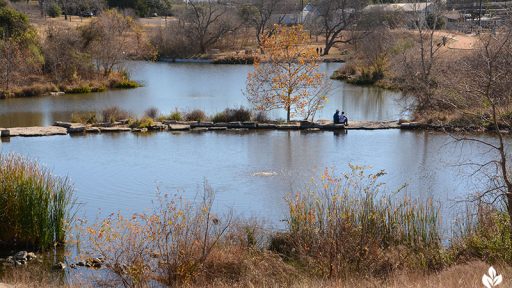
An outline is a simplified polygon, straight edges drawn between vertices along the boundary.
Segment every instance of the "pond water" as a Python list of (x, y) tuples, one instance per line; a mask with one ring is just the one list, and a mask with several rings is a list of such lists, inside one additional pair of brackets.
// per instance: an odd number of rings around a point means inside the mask
[[(0, 100), (0, 127), (37, 126), (51, 125), (55, 120), (68, 121), (73, 112), (81, 112), (100, 111), (110, 106), (119, 106), (140, 116), (150, 107), (157, 107), (162, 113), (168, 113), (176, 109), (183, 110), (201, 109), (210, 115), (225, 109), (242, 106), (251, 107), (243, 94), (245, 87), (247, 73), (253, 69), (251, 65), (219, 65), (195, 63), (169, 63), (131, 62), (125, 65), (133, 79), (142, 82), (145, 86), (137, 89), (108, 91), (101, 93), (79, 94), (30, 98), (21, 98)], [(360, 87), (329, 79), (332, 84), (328, 102), (325, 108), (317, 114), (317, 119), (330, 119), (337, 108), (345, 110), (351, 120), (395, 120), (401, 117), (402, 107), (398, 101), (400, 93), (373, 87)], [(328, 76), (343, 64), (335, 63), (323, 63), (320, 68)], [(274, 118), (286, 118), (284, 113), (277, 111), (269, 115)]]
[[(135, 134), (131, 133), (75, 136), (62, 136), (35, 138), (13, 138), (0, 144), (0, 153), (16, 152), (37, 160), (52, 170), (57, 175), (68, 176), (75, 185), (77, 198), (82, 205), (81, 213), (87, 218), (94, 219), (100, 209), (107, 213), (120, 210), (126, 213), (139, 212), (151, 207), (151, 201), (155, 199), (157, 189), (165, 193), (182, 195), (190, 200), (202, 191), (202, 183), (206, 179), (216, 192), (216, 209), (224, 211), (232, 208), (236, 215), (261, 217), (278, 226), (287, 213), (284, 198), (289, 192), (300, 191), (314, 177), (318, 178), (326, 167), (332, 168), (338, 173), (349, 170), (348, 164), (371, 165), (370, 173), (384, 168), (388, 174), (382, 178), (391, 192), (402, 184), (409, 184), (405, 191), (414, 197), (426, 198), (431, 197), (443, 203), (443, 213), (446, 219), (450, 219), (451, 206), (479, 187), (479, 183), (463, 176), (469, 174), (456, 165), (469, 159), (473, 161), (484, 160), (488, 157), (482, 147), (470, 144), (460, 145), (450, 144), (454, 140), (447, 135), (439, 133), (392, 130), (376, 131), (351, 131), (347, 133), (280, 131), (178, 133), (164, 132), (152, 134)], [(257, 176), (259, 172), (275, 172), (274, 176), (265, 177)]]

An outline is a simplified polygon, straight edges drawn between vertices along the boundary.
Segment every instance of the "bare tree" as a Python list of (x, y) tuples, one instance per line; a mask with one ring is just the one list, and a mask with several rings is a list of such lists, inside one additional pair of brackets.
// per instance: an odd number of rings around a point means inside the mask
[(36, 74), (40, 71), (43, 60), (38, 44), (39, 44), (37, 34), (30, 24), (26, 16), (8, 5), (4, 6), (0, 6), (0, 37), (0, 81), (5, 91), (10, 89), (15, 85), (30, 81), (26, 75)]
[(275, 24), (281, 24), (284, 18), (284, 14), (278, 15), (277, 13), (286, 2), (283, 0), (254, 0), (244, 3), (239, 4), (239, 12), (243, 20), (251, 27), (255, 29), (255, 33), (258, 45), (261, 45), (262, 38), (271, 34), (274, 30)]
[(16, 71), (16, 67), (20, 64), (21, 54), (20, 47), (11, 39), (2, 39), (0, 42), (0, 67), (2, 67), (1, 74), (2, 82), (2, 86), (3, 90), (8, 91), (11, 87), (13, 81), (14, 75), (13, 75)]
[[(413, 43), (411, 43), (412, 49), (403, 50), (401, 62), (403, 66), (400, 79), (403, 88), (406, 95), (410, 95), (414, 97), (416, 101), (416, 110), (423, 111), (434, 108), (439, 104), (442, 104), (436, 96), (438, 84), (443, 74), (439, 73), (442, 48), (447, 44), (448, 39), (435, 33), (441, 19), (442, 7), (440, 2), (436, 1), (428, 4), (417, 2), (413, 4), (416, 11), (407, 22), (414, 26), (414, 31), (412, 35)], [(426, 5), (431, 5), (428, 13)]]
[(77, 1), (75, 0), (58, 0), (58, 3), (62, 10), (63, 15), (64, 13), (65, 20), (68, 20), (68, 16), (70, 21), (71, 19), (71, 15), (72, 11), (74, 11), (77, 5)]
[(453, 97), (450, 99), (453, 107), (468, 117), (478, 117), (482, 123), (486, 123), (494, 138), (462, 137), (458, 140), (469, 141), (486, 146), (494, 157), (485, 163), (467, 163), (476, 168), (476, 172), (484, 173), (489, 181), (489, 188), (479, 195), (479, 199), (487, 202), (494, 203), (501, 200), (505, 206), (510, 218), (510, 231), (512, 231), (512, 177), (510, 169), (509, 141), (506, 140), (502, 129), (506, 128), (510, 129), (512, 122), (510, 111), (512, 102), (512, 30), (508, 27), (505, 31), (501, 31), (496, 35), (482, 35), (476, 52), (464, 58), (460, 63), (460, 69), (452, 76), (455, 90), (458, 94), (457, 98)]
[(41, 16), (46, 16), (46, 11), (48, 4), (49, 1), (47, 0), (38, 0), (39, 7)]
[(358, 54), (363, 67), (368, 67), (374, 80), (379, 80), (383, 79), (385, 74), (391, 57), (396, 43), (396, 37), (388, 28), (380, 26), (381, 27), (375, 27), (373, 33), (362, 39), (358, 42)]
[(367, 1), (355, 0), (319, 0), (315, 6), (317, 11), (313, 11), (313, 18), (310, 23), (311, 25), (315, 25), (324, 38), (325, 44), (324, 43), (323, 55), (329, 54), (331, 48), (338, 43), (349, 43), (362, 35), (358, 33), (354, 34), (344, 33), (345, 32), (358, 29), (356, 26), (360, 18), (362, 9), (365, 7)]
[(234, 23), (229, 7), (225, 4), (207, 0), (209, 1), (193, 2), (188, 2), (188, 6), (185, 10), (180, 20), (184, 21), (183, 26), (188, 36), (192, 43), (198, 43), (200, 53), (205, 53), (207, 49), (216, 43), (229, 32), (234, 30), (238, 27)]
[(96, 74), (90, 55), (82, 47), (83, 42), (80, 33), (77, 29), (71, 28), (49, 26), (46, 34), (47, 36), (43, 43), (43, 51), (45, 58), (45, 72), (54, 80), (58, 83), (69, 81), (74, 81), (78, 79), (87, 79)]
[(143, 36), (141, 29), (130, 17), (126, 17), (113, 10), (103, 12), (98, 18), (93, 20), (90, 24), (83, 28), (82, 35), (84, 45), (96, 63), (97, 69), (102, 71), (105, 76), (109, 75), (117, 65), (130, 57), (137, 57), (150, 56), (152, 49)]

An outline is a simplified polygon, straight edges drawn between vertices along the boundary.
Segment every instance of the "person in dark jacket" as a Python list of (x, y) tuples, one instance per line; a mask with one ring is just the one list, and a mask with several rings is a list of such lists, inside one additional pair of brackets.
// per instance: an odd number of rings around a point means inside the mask
[(340, 117), (339, 112), (341, 111), (337, 110), (336, 110), (335, 114), (333, 116), (333, 120), (334, 124), (340, 124)]

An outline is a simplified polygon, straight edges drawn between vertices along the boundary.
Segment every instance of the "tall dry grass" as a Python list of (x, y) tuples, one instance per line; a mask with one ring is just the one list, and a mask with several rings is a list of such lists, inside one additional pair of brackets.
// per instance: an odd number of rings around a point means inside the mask
[(15, 154), (4, 155), (0, 154), (0, 224), (0, 243), (6, 246), (29, 247), (35, 249), (46, 249), (55, 244), (63, 243), (68, 225), (72, 219), (72, 212), (75, 204), (73, 196), (74, 189), (67, 178), (56, 177), (47, 169), (34, 162)]
[(332, 278), (344, 278), (348, 275), (357, 274), (378, 277), (383, 277), (403, 268), (424, 271), (440, 270), (444, 264), (444, 256), (439, 229), (439, 207), (432, 201), (421, 202), (406, 198), (395, 198), (393, 194), (386, 191), (378, 179), (385, 173), (366, 174), (362, 167), (352, 166), (352, 172), (338, 177), (326, 170), (321, 179), (320, 183), (316, 183), (305, 192), (296, 194), (288, 199), (289, 216), (287, 230), (272, 239), (271, 248), (287, 257), (317, 276)]

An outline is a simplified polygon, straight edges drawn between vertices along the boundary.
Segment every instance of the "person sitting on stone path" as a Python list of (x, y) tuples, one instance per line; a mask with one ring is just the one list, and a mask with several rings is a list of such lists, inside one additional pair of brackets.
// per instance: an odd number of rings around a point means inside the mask
[(340, 110), (339, 112), (338, 108), (333, 116), (333, 120), (334, 124), (340, 124), (340, 116), (339, 114)]
[(340, 117), (339, 115), (339, 121), (340, 123), (346, 125), (344, 126), (348, 126), (348, 118), (345, 116), (344, 111), (343, 111), (341, 115)]

